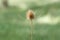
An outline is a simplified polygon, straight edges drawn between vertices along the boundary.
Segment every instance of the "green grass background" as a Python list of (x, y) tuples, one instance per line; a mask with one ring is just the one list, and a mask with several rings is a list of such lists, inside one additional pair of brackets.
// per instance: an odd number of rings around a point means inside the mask
[[(16, 7), (10, 7), (6, 9), (1, 10), (3, 9), (0, 9), (0, 40), (30, 40), (30, 31), (31, 29), (29, 23), (28, 24), (24, 22), (26, 19), (26, 13), (28, 9), (24, 10), (20, 9)], [(33, 37), (33, 40), (60, 40), (60, 23), (59, 23), (55, 25), (46, 24), (42, 24), (42, 25), (34, 23)], [(38, 16), (42, 16), (46, 15), (51, 7), (59, 11), (55, 11), (55, 13), (50, 15), (53, 15), (55, 17), (56, 16), (60, 16), (60, 11), (59, 13), (60, 9), (60, 3), (59, 2), (57, 3), (49, 4), (41, 6), (31, 5), (29, 8), (33, 10), (36, 14), (35, 16), (38, 17)], [(28, 22), (27, 20), (26, 22)]]

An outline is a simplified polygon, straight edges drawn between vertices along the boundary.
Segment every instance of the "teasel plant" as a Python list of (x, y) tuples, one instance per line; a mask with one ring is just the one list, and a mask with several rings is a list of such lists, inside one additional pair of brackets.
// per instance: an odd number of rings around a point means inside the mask
[(30, 29), (31, 27), (30, 36), (31, 34), (30, 39), (31, 40), (33, 39), (33, 29), (34, 31), (33, 21), (35, 17), (34, 12), (32, 10), (28, 10), (27, 12), (27, 16), (26, 14), (28, 20), (30, 21), (30, 27), (31, 25)]

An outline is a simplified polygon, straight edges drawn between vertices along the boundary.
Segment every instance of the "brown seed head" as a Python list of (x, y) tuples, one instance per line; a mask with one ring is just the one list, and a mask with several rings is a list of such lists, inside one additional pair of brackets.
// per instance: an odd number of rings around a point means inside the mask
[(28, 10), (27, 15), (27, 19), (31, 20), (34, 19), (34, 15), (32, 10)]

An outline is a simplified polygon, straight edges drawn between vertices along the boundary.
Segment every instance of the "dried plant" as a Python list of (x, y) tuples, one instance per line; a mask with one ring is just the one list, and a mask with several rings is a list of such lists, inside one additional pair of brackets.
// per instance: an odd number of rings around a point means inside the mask
[(27, 14), (27, 18), (30, 22), (31, 28), (31, 33), (30, 31), (31, 35), (31, 38), (30, 39), (32, 40), (33, 30), (33, 24), (34, 14), (32, 10), (28, 10)]

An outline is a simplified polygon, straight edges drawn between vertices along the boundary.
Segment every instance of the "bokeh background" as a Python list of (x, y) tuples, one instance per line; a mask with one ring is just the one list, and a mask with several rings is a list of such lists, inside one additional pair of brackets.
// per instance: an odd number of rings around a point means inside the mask
[(0, 0), (0, 40), (30, 40), (30, 32), (31, 30), (30, 23), (27, 19), (26, 17), (26, 13), (29, 9), (33, 10), (33, 11), (35, 15), (35, 19), (33, 21), (34, 28), (33, 31), (33, 36), (32, 34), (33, 40), (60, 40), (60, 0)]

